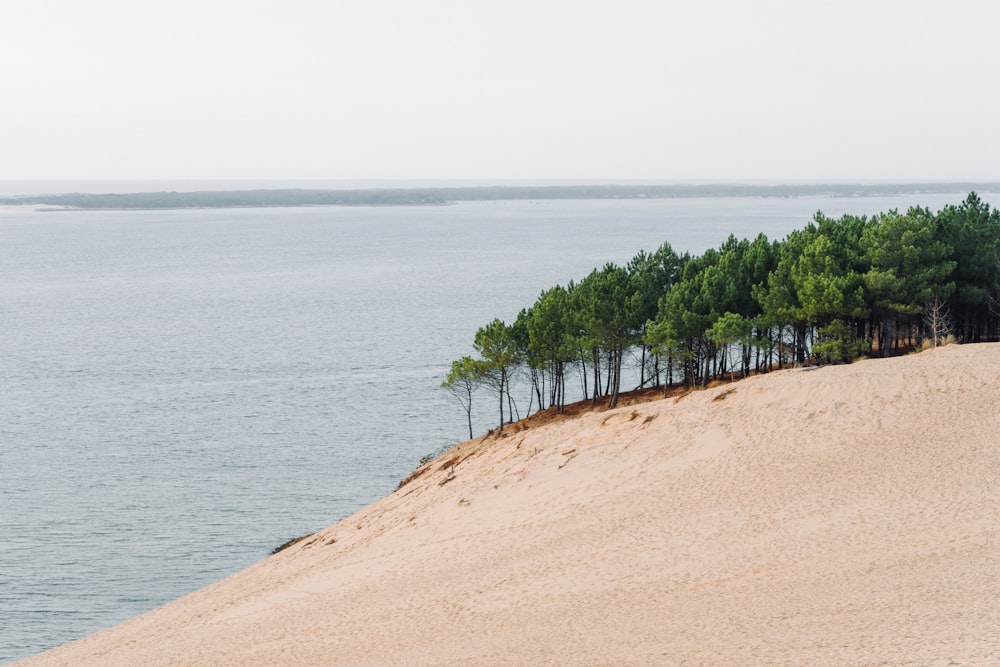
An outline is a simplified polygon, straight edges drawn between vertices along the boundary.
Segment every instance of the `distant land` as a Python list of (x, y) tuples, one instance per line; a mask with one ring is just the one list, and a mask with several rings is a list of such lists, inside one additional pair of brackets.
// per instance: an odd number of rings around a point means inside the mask
[(262, 189), (182, 192), (170, 191), (117, 194), (73, 193), (0, 197), (0, 205), (50, 206), (56, 209), (171, 209), (204, 208), (331, 206), (395, 206), (440, 205), (465, 201), (676, 198), (832, 196), (837, 197), (862, 197), (965, 192), (1000, 193), (1000, 182), (942, 182), (938, 183), (861, 184), (803, 184), (769, 185), (747, 184), (594, 185), (502, 186), (336, 189)]

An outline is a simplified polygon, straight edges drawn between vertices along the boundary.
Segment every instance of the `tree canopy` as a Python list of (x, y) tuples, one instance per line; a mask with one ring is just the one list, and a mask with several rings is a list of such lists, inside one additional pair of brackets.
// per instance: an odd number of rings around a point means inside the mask
[(478, 330), (473, 344), (480, 358), (456, 361), (445, 387), (459, 385), (471, 411), (471, 390), (465, 381), (490, 388), (499, 399), (500, 427), (514, 416), (516, 379), (529, 379), (529, 408), (561, 410), (567, 401), (568, 377), (578, 376), (580, 398), (616, 406), (626, 376), (635, 378), (635, 388), (669, 386), (677, 380), (693, 387), (721, 377), (764, 372), (790, 364), (847, 362), (862, 356), (901, 354), (951, 334), (959, 343), (1000, 339), (1000, 213), (971, 192), (961, 204), (948, 206), (935, 214), (924, 208), (834, 219), (819, 213), (803, 228), (774, 243), (761, 234), (751, 241), (730, 236), (722, 245), (697, 256), (676, 254), (667, 242), (653, 253), (641, 251), (623, 267), (608, 262), (579, 281), (544, 289), (532, 306), (522, 310), (513, 326), (496, 319)]

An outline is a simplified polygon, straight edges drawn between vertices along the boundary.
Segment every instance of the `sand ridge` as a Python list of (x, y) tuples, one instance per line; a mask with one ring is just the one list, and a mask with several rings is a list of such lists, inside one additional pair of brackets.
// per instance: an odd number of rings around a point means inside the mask
[(810, 370), (785, 370), (686, 395), (467, 441), (445, 454), (391, 495), (243, 572), (111, 629), (16, 664), (21, 665), (323, 665), (726, 664), (897, 665), (1000, 664), (1000, 427), (1000, 344), (952, 346), (906, 357)]

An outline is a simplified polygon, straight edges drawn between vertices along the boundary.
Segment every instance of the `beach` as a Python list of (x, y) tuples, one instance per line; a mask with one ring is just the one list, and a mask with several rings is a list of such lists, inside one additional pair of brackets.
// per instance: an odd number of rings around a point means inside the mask
[(495, 432), (459, 445), (416, 471), (396, 492), (242, 572), (110, 629), (15, 664), (26, 667), (57, 665), (365, 665), (686, 664), (935, 665), (1000, 664), (1000, 454), (996, 435), (1000, 430), (1000, 343), (945, 347), (903, 357), (835, 366), (778, 371), (665, 399)]

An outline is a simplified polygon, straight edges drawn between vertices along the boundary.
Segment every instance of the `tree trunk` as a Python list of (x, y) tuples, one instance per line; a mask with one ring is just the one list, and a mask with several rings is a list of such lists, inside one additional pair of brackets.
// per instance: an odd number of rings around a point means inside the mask
[(620, 394), (621, 374), (622, 360), (624, 349), (620, 346), (613, 353), (613, 368), (612, 372), (614, 376), (611, 389), (611, 399), (609, 402), (609, 408), (613, 408), (617, 406)]
[(502, 431), (504, 423), (504, 398), (505, 376), (505, 371), (501, 371), (501, 374), (499, 384), (499, 401), (500, 423), (499, 430)]
[(805, 365), (806, 349), (806, 327), (805, 323), (795, 324), (795, 338), (796, 360), (799, 365)]

